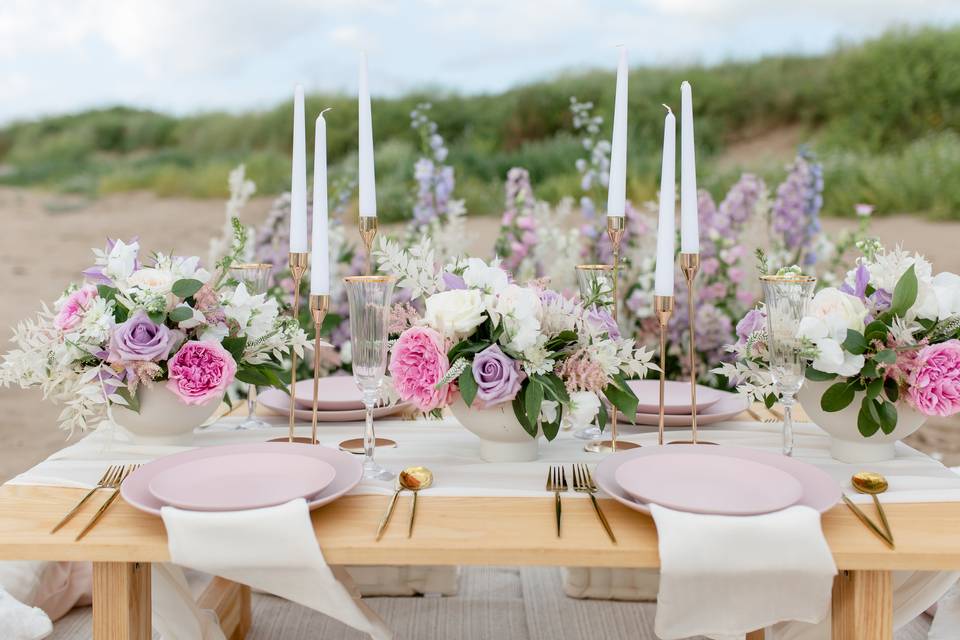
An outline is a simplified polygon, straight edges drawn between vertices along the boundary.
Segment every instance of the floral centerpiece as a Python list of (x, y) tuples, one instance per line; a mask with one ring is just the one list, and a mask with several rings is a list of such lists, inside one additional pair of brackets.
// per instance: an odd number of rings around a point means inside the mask
[[(280, 358), (292, 348), (300, 352), (308, 340), (295, 321), (279, 314), (276, 301), (263, 295), (250, 295), (243, 284), (230, 281), (226, 275), (236, 255), (232, 253), (222, 260), (213, 274), (202, 267), (199, 258), (156, 253), (144, 261), (138, 241), (109, 241), (105, 250), (94, 250), (96, 264), (84, 272), (84, 282), (71, 284), (50, 309), (45, 305), (36, 318), (19, 324), (14, 333), (15, 348), (5, 355), (0, 370), (0, 384), (42, 388), (45, 397), (65, 405), (59, 421), (64, 429), (85, 429), (114, 414), (112, 408), (123, 407), (125, 416), (147, 410), (148, 396), (174, 398), (175, 404), (150, 400), (150, 407), (204, 407), (200, 423), (216, 409), (233, 380), (282, 387)], [(133, 422), (117, 412), (117, 423)], [(242, 237), (236, 245), (242, 249)]]
[[(606, 309), (591, 308), (537, 284), (519, 285), (496, 262), (489, 264), (476, 257), (437, 267), (428, 237), (408, 252), (389, 241), (382, 241), (378, 257), (382, 270), (397, 275), (399, 287), (409, 289), (412, 301), (423, 296), (425, 312), (421, 318), (409, 304), (398, 308), (395, 315), (403, 316), (391, 325), (399, 334), (391, 352), (389, 368), (396, 393), (425, 412), (435, 412), (449, 405), (464, 425), (482, 437), (481, 455), (488, 459), (507, 459), (504, 453), (485, 441), (532, 443), (535, 456), (536, 438), (541, 432), (549, 441), (556, 437), (562, 422), (584, 427), (596, 419), (604, 426), (608, 416), (602, 397), (629, 417), (636, 414), (637, 399), (625, 380), (646, 375), (652, 353), (622, 336)], [(478, 412), (487, 412), (479, 426), (472, 418)], [(503, 432), (516, 424), (508, 439)]]
[[(893, 456), (892, 443), (914, 432), (928, 416), (952, 416), (960, 411), (960, 277), (947, 271), (934, 275), (931, 264), (920, 255), (899, 249), (887, 250), (873, 240), (857, 243), (864, 254), (838, 287), (825, 287), (816, 293), (798, 330), (807, 355), (806, 382), (798, 397), (810, 417), (834, 437), (834, 456), (848, 461), (869, 461)], [(763, 306), (749, 311), (737, 326), (738, 341), (729, 348), (738, 359), (715, 370), (739, 382), (738, 389), (770, 404), (776, 400), (766, 362), (766, 320)]]

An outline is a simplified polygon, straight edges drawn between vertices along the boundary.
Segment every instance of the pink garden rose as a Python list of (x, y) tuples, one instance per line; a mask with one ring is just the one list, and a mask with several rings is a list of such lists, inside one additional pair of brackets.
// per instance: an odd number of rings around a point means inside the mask
[(451, 391), (449, 383), (438, 389), (434, 387), (449, 370), (449, 362), (445, 351), (443, 337), (436, 331), (427, 327), (411, 327), (402, 333), (393, 347), (389, 369), (395, 389), (404, 401), (411, 401), (422, 411), (426, 412), (445, 406), (448, 402)]
[(54, 320), (56, 327), (63, 331), (70, 331), (78, 326), (94, 298), (98, 296), (97, 288), (94, 285), (86, 284), (68, 295), (64, 301)]
[(205, 341), (187, 341), (168, 362), (168, 388), (186, 404), (201, 404), (223, 395), (227, 386), (233, 382), (237, 369), (237, 365), (230, 353), (225, 350), (220, 343)]
[(925, 346), (918, 351), (916, 360), (909, 378), (909, 397), (912, 404), (924, 415), (946, 417), (960, 412), (960, 341), (953, 339), (942, 343)]

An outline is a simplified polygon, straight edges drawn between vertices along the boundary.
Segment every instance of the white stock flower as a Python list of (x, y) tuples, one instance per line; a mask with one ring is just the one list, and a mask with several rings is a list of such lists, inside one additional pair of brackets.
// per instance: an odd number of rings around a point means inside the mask
[(273, 330), (278, 313), (277, 301), (271, 297), (268, 301), (265, 294), (249, 295), (245, 285), (242, 281), (237, 286), (232, 295), (224, 304), (224, 313), (226, 317), (237, 322), (240, 329), (239, 335), (246, 335), (248, 340), (255, 340), (264, 336)]
[(426, 299), (424, 320), (430, 326), (446, 337), (455, 338), (462, 338), (471, 334), (477, 326), (483, 323), (485, 319), (483, 298), (481, 292), (476, 289), (460, 289), (440, 292), (433, 295)]
[(509, 280), (506, 271), (496, 266), (489, 266), (482, 260), (478, 258), (469, 258), (462, 276), (467, 287), (479, 289), (488, 294), (498, 294), (508, 286)]
[(542, 312), (542, 307), (538, 293), (533, 289), (510, 283), (500, 294), (494, 303), (494, 312), (500, 317), (504, 325), (504, 336), (501, 340), (506, 347), (516, 352), (523, 352), (536, 345), (541, 334), (540, 327)]
[(570, 424), (574, 429), (580, 429), (590, 426), (600, 409), (600, 400), (595, 393), (587, 391), (570, 392), (570, 402), (567, 417)]

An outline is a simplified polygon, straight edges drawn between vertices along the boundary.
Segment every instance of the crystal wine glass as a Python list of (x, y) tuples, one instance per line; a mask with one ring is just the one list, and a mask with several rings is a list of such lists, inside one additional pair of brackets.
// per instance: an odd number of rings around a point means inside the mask
[(780, 275), (767, 275), (760, 278), (764, 293), (766, 307), (768, 356), (771, 375), (784, 409), (783, 430), (783, 455), (791, 456), (793, 451), (793, 431), (792, 408), (795, 403), (795, 395), (801, 388), (804, 380), (805, 362), (803, 345), (798, 333), (801, 320), (805, 316), (816, 282), (815, 277), (793, 274)]
[[(613, 294), (613, 265), (605, 264), (583, 264), (575, 266), (580, 297), (585, 307), (597, 309), (603, 309), (610, 312), (614, 303)], [(599, 440), (602, 436), (602, 430), (595, 424), (573, 432), (575, 437), (586, 440)]]
[(361, 392), (366, 411), (366, 416), (363, 437), (364, 463), (364, 478), (389, 481), (395, 475), (374, 461), (376, 439), (373, 422), (373, 411), (379, 399), (381, 387), (387, 363), (388, 349), (388, 327), (393, 289), (395, 280), (389, 276), (374, 275), (348, 277), (344, 279), (349, 305), (353, 377)]
[[(243, 283), (250, 295), (257, 295), (265, 293), (269, 287), (272, 265), (268, 263), (238, 263), (230, 266), (229, 275), (239, 283)], [(257, 404), (257, 388), (255, 384), (248, 384), (247, 403), (248, 412), (246, 420), (235, 428), (240, 429), (250, 429), (269, 428), (271, 425), (256, 417), (255, 413)]]

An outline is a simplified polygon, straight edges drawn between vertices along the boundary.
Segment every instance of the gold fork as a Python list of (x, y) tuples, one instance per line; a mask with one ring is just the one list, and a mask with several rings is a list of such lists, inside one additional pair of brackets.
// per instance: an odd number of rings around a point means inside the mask
[(94, 487), (88, 491), (85, 496), (50, 530), (50, 534), (53, 534), (66, 524), (99, 489), (109, 488), (112, 484), (118, 480), (123, 471), (123, 465), (110, 465)]
[(111, 496), (105, 501), (83, 529), (75, 536), (75, 541), (80, 540), (85, 534), (91, 530), (110, 506), (119, 496), (120, 492), (119, 490), (122, 483), (131, 473), (140, 467), (139, 463), (134, 465), (125, 465), (122, 472), (108, 488), (113, 489)]
[(590, 498), (596, 513), (600, 521), (612, 542), (616, 545), (617, 541), (607, 520), (599, 505), (595, 495), (597, 488), (594, 482), (590, 471), (586, 464), (573, 464), (573, 483), (574, 491), (588, 494)]
[(548, 472), (548, 476), (546, 486), (547, 491), (552, 491), (555, 495), (556, 527), (557, 537), (561, 536), (561, 515), (562, 511), (561, 504), (560, 491), (567, 491), (567, 483), (563, 466), (551, 466)]

